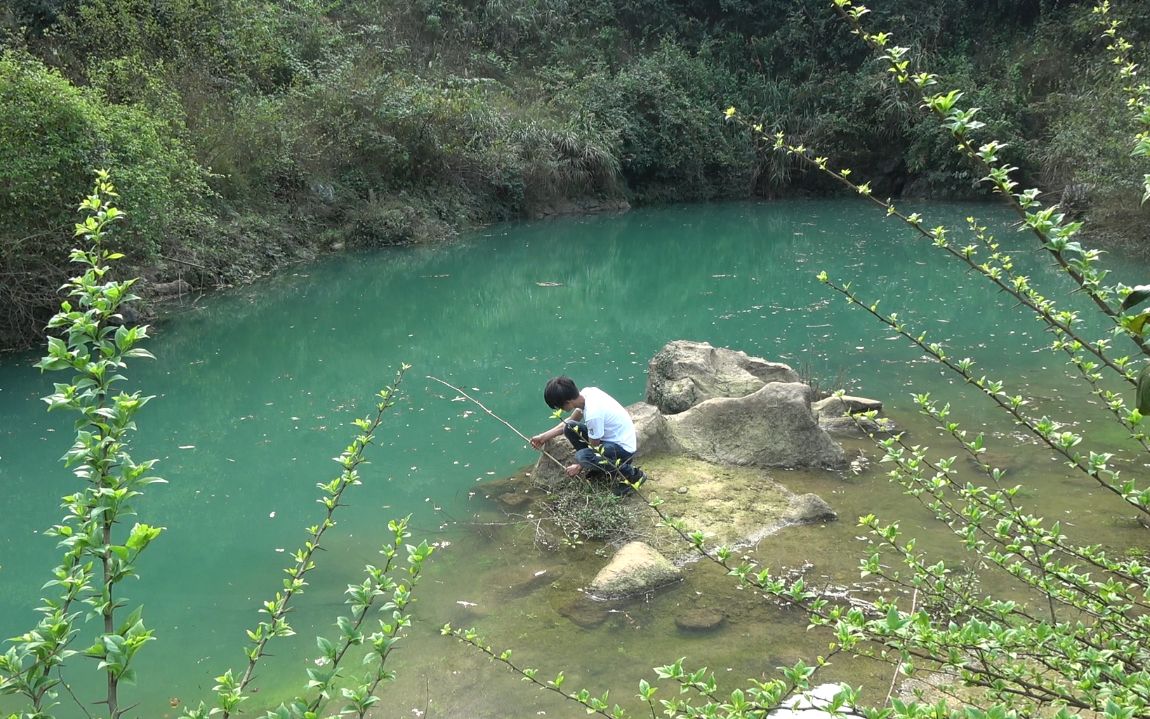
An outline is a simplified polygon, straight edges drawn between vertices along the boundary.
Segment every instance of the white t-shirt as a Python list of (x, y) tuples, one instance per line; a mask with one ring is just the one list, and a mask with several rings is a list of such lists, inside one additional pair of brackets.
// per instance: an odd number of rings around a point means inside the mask
[(582, 421), (587, 425), (588, 436), (592, 439), (615, 443), (625, 450), (632, 453), (636, 451), (637, 443), (635, 427), (627, 411), (612, 397), (596, 387), (587, 387), (580, 390), (585, 402)]

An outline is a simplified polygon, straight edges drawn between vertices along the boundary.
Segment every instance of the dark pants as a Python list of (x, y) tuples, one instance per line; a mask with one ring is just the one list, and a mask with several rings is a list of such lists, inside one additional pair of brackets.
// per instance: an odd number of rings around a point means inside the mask
[(578, 463), (586, 469), (600, 471), (617, 478), (621, 475), (626, 481), (638, 482), (642, 477), (642, 472), (631, 463), (632, 454), (616, 443), (604, 441), (597, 448), (591, 448), (587, 440), (587, 432), (585, 424), (565, 419), (564, 435), (576, 451), (575, 456)]

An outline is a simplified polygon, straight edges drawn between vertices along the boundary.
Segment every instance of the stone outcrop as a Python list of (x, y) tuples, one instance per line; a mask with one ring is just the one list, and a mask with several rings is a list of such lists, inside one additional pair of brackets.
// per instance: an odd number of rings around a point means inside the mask
[[(827, 432), (860, 435), (859, 422), (865, 430), (889, 431), (894, 426), (883, 418), (857, 417), (858, 413), (882, 411), (882, 402), (844, 395), (814, 402), (814, 392), (789, 366), (700, 342), (676, 341), (667, 345), (651, 359), (646, 401), (626, 408), (635, 423), (639, 449), (636, 462), (649, 474), (646, 489), (659, 495), (663, 513), (702, 533), (706, 546), (746, 547), (791, 524), (837, 521), (835, 510), (816, 494), (796, 494), (774, 480), (772, 468), (786, 468), (790, 484), (799, 485), (825, 468), (846, 468), (845, 450)], [(594, 578), (581, 599), (554, 605), (557, 612), (582, 626), (595, 626), (606, 619), (600, 599), (619, 599), (647, 593), (682, 578), (678, 567), (699, 559), (698, 552), (651, 514), (651, 526), (642, 526), (649, 513), (638, 513), (629, 520), (632, 528), (651, 543), (632, 542), (622, 547)], [(566, 479), (563, 466), (574, 462), (573, 449), (561, 436), (544, 448), (557, 462), (543, 454), (531, 472), (532, 485), (550, 488)], [(675, 617), (682, 631), (707, 631), (720, 626), (726, 617), (719, 611), (688, 611)], [(546, 573), (538, 571), (508, 586), (508, 593), (529, 593), (551, 582)], [(506, 506), (519, 505), (520, 494), (505, 492), (494, 495)]]
[[(685, 527), (702, 532), (708, 547), (726, 546), (732, 548), (751, 546), (764, 537), (795, 523), (823, 521), (834, 516), (803, 509), (812, 506), (774, 479), (772, 471), (762, 467), (719, 465), (679, 454), (657, 456), (644, 461), (642, 466), (650, 478), (647, 491), (660, 497), (662, 513), (681, 521)], [(635, 529), (653, 546), (675, 563), (681, 565), (697, 561), (701, 556), (673, 530), (664, 526), (658, 516), (651, 512), (641, 512), (636, 514)], [(811, 476), (823, 471), (796, 469), (787, 473), (788, 483), (800, 486)]]
[(812, 390), (806, 384), (774, 382), (744, 397), (710, 399), (680, 414), (667, 417), (671, 433), (680, 447), (688, 454), (711, 462), (768, 467), (841, 467), (846, 463), (843, 449), (820, 428), (810, 408)]
[(635, 541), (627, 544), (618, 550), (613, 558), (595, 577), (588, 589), (589, 593), (597, 598), (606, 599), (622, 598), (649, 592), (681, 579), (681, 571), (665, 557), (652, 547), (642, 542)]
[(665, 416), (653, 405), (645, 403), (636, 403), (626, 408), (635, 425), (639, 456), (663, 453), (674, 453), (681, 450), (672, 433)]
[(837, 520), (837, 514), (825, 500), (813, 493), (794, 496), (785, 516), (788, 521), (794, 523), (810, 523), (832, 521)]
[(549, 441), (544, 447), (531, 472), (533, 478), (536, 483), (549, 487), (564, 480), (566, 476), (562, 467), (549, 457), (552, 457), (564, 466), (574, 462), (574, 451), (570, 444), (564, 437), (560, 436)]
[(822, 415), (838, 416), (873, 411), (881, 411), (883, 407), (882, 401), (847, 395), (827, 397), (812, 404), (812, 411), (821, 417)]
[(744, 352), (712, 347), (709, 343), (677, 340), (666, 344), (649, 362), (646, 402), (655, 406), (664, 414), (677, 414), (709, 399), (720, 397), (739, 397), (755, 392), (766, 384), (777, 382), (800, 382), (800, 376), (787, 365), (749, 356)]

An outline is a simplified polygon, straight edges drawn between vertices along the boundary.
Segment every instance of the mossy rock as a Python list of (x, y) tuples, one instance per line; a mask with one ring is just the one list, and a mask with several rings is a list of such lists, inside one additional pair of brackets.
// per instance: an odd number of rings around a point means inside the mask
[[(650, 479), (641, 490), (648, 498), (656, 496), (663, 500), (660, 510), (669, 517), (681, 520), (688, 531), (702, 530), (708, 546), (746, 546), (792, 522), (790, 514), (795, 494), (774, 480), (769, 470), (754, 467), (718, 465), (679, 455), (659, 455), (642, 458), (642, 467)], [(636, 528), (642, 534), (649, 535), (648, 541), (666, 556), (677, 562), (689, 561), (698, 555), (674, 530), (660, 525), (658, 517), (652, 512), (641, 515), (649, 526)]]

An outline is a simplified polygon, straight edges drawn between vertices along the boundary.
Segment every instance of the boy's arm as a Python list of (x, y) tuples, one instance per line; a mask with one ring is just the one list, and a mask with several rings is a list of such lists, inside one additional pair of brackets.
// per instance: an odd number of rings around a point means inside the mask
[(549, 430), (534, 436), (530, 439), (530, 443), (534, 449), (540, 449), (550, 440), (563, 434), (565, 426), (565, 422), (561, 422)]

